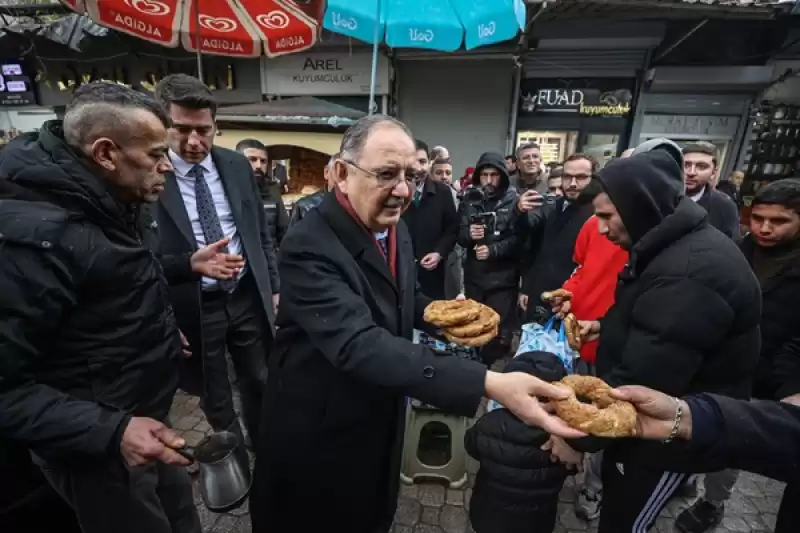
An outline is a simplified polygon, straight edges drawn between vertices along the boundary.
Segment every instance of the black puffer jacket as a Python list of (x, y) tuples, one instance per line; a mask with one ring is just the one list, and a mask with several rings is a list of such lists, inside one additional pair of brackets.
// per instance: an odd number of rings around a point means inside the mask
[[(749, 399), (753, 374), (759, 356), (761, 307), (761, 289), (747, 262), (735, 243), (709, 224), (705, 210), (682, 194), (682, 171), (674, 159), (661, 149), (611, 163), (600, 172), (598, 178), (618, 211), (632, 242), (629, 264), (620, 276), (614, 304), (602, 321), (597, 358), (597, 374), (612, 386), (634, 384), (646, 386), (675, 396), (707, 392)], [(659, 450), (649, 450), (651, 454), (659, 455)]]
[[(466, 433), (465, 444), (468, 453), (480, 462), (470, 506), (470, 517), (475, 533), (551, 533), (555, 525), (559, 495), (566, 477), (571, 474), (562, 464), (550, 462), (550, 454), (539, 449), (550, 437), (544, 430), (526, 425), (507, 410), (500, 408), (486, 414)], [(543, 352), (529, 352), (515, 357), (505, 368), (504, 372), (526, 372), (547, 381), (559, 381), (565, 374), (563, 366), (554, 355)]]
[[(488, 152), (480, 157), (472, 177), (472, 187), (480, 187), (480, 169), (490, 166), (500, 171), (501, 177), (499, 188), (482, 204), (472, 204), (466, 198), (469, 192), (465, 192), (459, 207), (459, 227), (458, 242), (466, 251), (464, 266), (464, 281), (486, 289), (515, 288), (519, 283), (519, 262), (520, 240), (517, 235), (516, 226), (517, 213), (515, 207), (517, 191), (511, 186), (504, 158), (501, 154)], [(496, 214), (491, 220), (482, 243), (476, 243), (471, 239), (469, 230), (471, 217), (484, 212), (492, 212)], [(476, 257), (474, 249), (477, 244), (486, 244), (489, 248), (489, 259), (480, 261)]]
[(178, 383), (177, 364), (180, 352), (180, 342), (162, 268), (141, 240), (133, 207), (124, 211), (63, 141), (60, 122), (46, 122), (40, 133), (30, 133), (10, 143), (0, 158), (0, 246), (2, 250), (0, 269), (0, 436), (28, 445), (43, 460), (68, 464), (119, 457), (119, 438), (131, 414), (165, 421)]
[(300, 221), (310, 210), (319, 206), (326, 193), (325, 191), (319, 191), (299, 199), (294, 204), (291, 216), (290, 225), (293, 225)]
[(287, 231), (290, 224), (289, 214), (280, 196), (274, 197), (269, 195), (262, 198), (266, 214), (267, 224), (271, 239), (275, 246), (276, 252)]
[(761, 281), (762, 297), (761, 337), (762, 341), (759, 362), (753, 385), (753, 396), (757, 398), (779, 400), (794, 393), (800, 384), (800, 320), (798, 316), (797, 307), (800, 300), (800, 242), (768, 249), (758, 250), (752, 236), (744, 237), (740, 247), (751, 265), (757, 261), (756, 254), (763, 254), (764, 261), (780, 261), (784, 265), (773, 274)]

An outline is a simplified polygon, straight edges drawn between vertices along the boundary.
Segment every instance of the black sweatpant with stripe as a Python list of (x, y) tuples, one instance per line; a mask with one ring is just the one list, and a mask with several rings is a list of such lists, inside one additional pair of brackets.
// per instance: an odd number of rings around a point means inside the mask
[(598, 533), (646, 533), (654, 526), (656, 519), (677, 489), (682, 485), (689, 475), (656, 470), (637, 464), (624, 462), (624, 458), (614, 453), (605, 453), (602, 467), (603, 497)]

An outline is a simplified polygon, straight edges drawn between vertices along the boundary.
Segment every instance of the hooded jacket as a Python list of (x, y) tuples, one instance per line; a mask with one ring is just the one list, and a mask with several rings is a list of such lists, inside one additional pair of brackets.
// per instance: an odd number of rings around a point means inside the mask
[[(570, 473), (564, 465), (550, 461), (550, 454), (539, 449), (550, 437), (544, 430), (527, 425), (505, 409), (501, 408), (484, 414), (466, 433), (465, 444), (467, 452), (480, 463), (470, 504), (470, 519), (475, 533), (551, 533), (555, 525), (559, 494), (566, 478)], [(557, 356), (544, 352), (522, 353), (509, 362), (503, 372), (525, 372), (547, 381), (558, 381), (567, 374)]]
[(39, 133), (30, 133), (13, 140), (0, 157), (0, 317), (0, 435), (24, 444), (44, 460), (74, 464), (79, 461), (120, 460), (119, 439), (131, 414), (165, 421), (178, 383), (177, 363), (180, 356), (180, 342), (162, 267), (143, 242), (137, 227), (137, 210), (121, 206), (63, 140), (60, 121), (47, 122)]
[(693, 393), (710, 392), (738, 398), (749, 398), (752, 378), (759, 355), (760, 336), (761, 292), (757, 281), (743, 255), (734, 242), (708, 224), (706, 211), (682, 194), (682, 169), (670, 155), (661, 149), (612, 162), (600, 172), (598, 178), (618, 212), (632, 240), (629, 263), (620, 276), (614, 304), (602, 320), (597, 359), (598, 375), (612, 386), (635, 384), (653, 388), (677, 397)]
[[(510, 179), (503, 154), (487, 152), (480, 157), (472, 176), (471, 187), (480, 187), (480, 171), (487, 166), (495, 168), (500, 172), (500, 182), (495, 192), (481, 205), (472, 204), (463, 197), (458, 210), (460, 223), (458, 242), (466, 251), (464, 270), (465, 283), (470, 283), (487, 290), (517, 287), (519, 282), (519, 266), (518, 262), (520, 241), (515, 230), (516, 216), (515, 203), (517, 199), (516, 190), (510, 186)], [(471, 217), (484, 212), (496, 213), (486, 231), (484, 242), (478, 243), (471, 239), (469, 231)], [(476, 257), (474, 248), (481, 243), (489, 246), (489, 258), (480, 262)]]
[(300, 221), (311, 210), (319, 206), (326, 194), (326, 191), (318, 191), (310, 195), (305, 196), (296, 200), (292, 209), (290, 224), (292, 226)]
[(694, 392), (713, 392), (739, 397), (749, 397), (751, 374), (758, 356), (761, 300), (759, 285), (742, 253), (733, 242), (708, 224), (706, 211), (682, 194), (682, 170), (665, 151), (657, 150), (613, 162), (601, 171), (598, 178), (618, 211), (632, 242), (628, 267), (623, 270), (615, 297), (615, 304), (603, 320), (598, 355), (598, 372), (614, 384), (642, 384), (677, 396)]

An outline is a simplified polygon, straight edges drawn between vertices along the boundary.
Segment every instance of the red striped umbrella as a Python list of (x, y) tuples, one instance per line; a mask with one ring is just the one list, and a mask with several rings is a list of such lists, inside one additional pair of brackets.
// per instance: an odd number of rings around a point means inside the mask
[(257, 57), (264, 53), (269, 58), (306, 50), (312, 47), (317, 41), (326, 4), (324, 0), (60, 0), (75, 12), (85, 13), (100, 25), (164, 46), (174, 48), (180, 46), (190, 51), (218, 55), (242, 57)]

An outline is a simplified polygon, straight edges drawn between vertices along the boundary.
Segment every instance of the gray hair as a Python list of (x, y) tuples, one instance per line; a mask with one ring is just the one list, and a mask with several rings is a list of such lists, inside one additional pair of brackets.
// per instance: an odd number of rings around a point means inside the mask
[(329, 171), (333, 169), (335, 161), (339, 158), (340, 154), (336, 153), (331, 156), (326, 165), (326, 166)]
[(164, 110), (152, 96), (115, 83), (103, 82), (94, 82), (79, 87), (75, 92), (72, 100), (67, 107), (63, 121), (64, 138), (68, 145), (79, 149), (101, 137), (118, 137), (122, 135), (135, 135), (130, 130), (133, 126), (130, 114), (134, 111), (143, 111), (153, 114), (167, 129), (170, 125), (170, 119)]
[(449, 152), (446, 147), (440, 145), (436, 145), (431, 151), (431, 155), (430, 156), (432, 160), (435, 160), (441, 158), (445, 153), (449, 153)]
[(540, 147), (537, 143), (531, 142), (526, 142), (519, 145), (516, 150), (516, 157), (520, 159), (520, 154), (524, 151), (532, 149), (540, 149)]
[(346, 130), (344, 134), (341, 142), (339, 155), (344, 158), (356, 159), (360, 154), (370, 135), (375, 128), (385, 124), (399, 128), (413, 140), (413, 135), (408, 127), (398, 120), (390, 116), (381, 114), (374, 114), (363, 117), (357, 121)]

